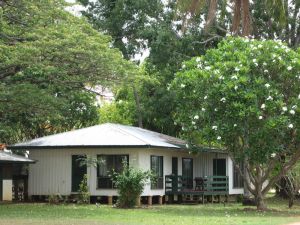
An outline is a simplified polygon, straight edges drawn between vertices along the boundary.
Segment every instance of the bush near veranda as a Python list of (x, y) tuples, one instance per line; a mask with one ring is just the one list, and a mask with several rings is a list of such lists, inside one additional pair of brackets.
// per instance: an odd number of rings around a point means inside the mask
[(119, 173), (114, 173), (113, 176), (114, 181), (119, 194), (117, 205), (122, 208), (131, 208), (135, 206), (138, 198), (142, 193), (146, 184), (152, 177), (152, 176), (150, 171), (143, 171), (140, 169), (129, 166), (127, 163), (123, 163), (123, 171)]
[[(194, 58), (184, 63), (181, 71), (177, 73), (171, 87), (177, 98), (177, 107), (175, 115), (176, 122), (181, 125), (183, 133), (190, 137), (192, 142), (210, 144), (224, 148), (232, 157), (236, 161), (247, 159), (246, 168), (249, 172), (252, 187), (248, 181), (247, 185), (252, 194), (256, 197), (258, 209), (266, 209), (263, 199), (265, 195), (278, 179), (290, 169), (300, 157), (300, 137), (299, 133), (300, 123), (300, 54), (279, 41), (264, 40), (260, 41), (252, 39), (228, 37), (218, 45), (218, 49), (210, 49), (204, 56)], [(277, 160), (287, 155), (286, 160), (281, 162)], [(279, 167), (275, 174), (270, 172)], [(269, 181), (264, 188), (263, 183)]]

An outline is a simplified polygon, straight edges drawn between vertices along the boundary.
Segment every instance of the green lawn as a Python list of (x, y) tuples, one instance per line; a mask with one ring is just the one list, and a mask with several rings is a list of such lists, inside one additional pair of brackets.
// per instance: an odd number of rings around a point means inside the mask
[(216, 203), (212, 204), (198, 205), (174, 205), (154, 206), (150, 208), (130, 209), (118, 209), (103, 205), (97, 207), (94, 205), (51, 205), (38, 203), (34, 204), (0, 204), (0, 224), (15, 224), (13, 225), (24, 224), (75, 224), (123, 224), (138, 225), (147, 224), (151, 225), (158, 224), (202, 224), (209, 225), (214, 224), (221, 225), (226, 224), (230, 225), (241, 224), (248, 224), (259, 225), (268, 224), (272, 225), (279, 224), (288, 224), (296, 221), (300, 221), (300, 203), (295, 205), (292, 210), (287, 208), (287, 202), (273, 198), (268, 198), (268, 205), (274, 211), (262, 212), (244, 210), (244, 207), (237, 203), (229, 203), (225, 205)]

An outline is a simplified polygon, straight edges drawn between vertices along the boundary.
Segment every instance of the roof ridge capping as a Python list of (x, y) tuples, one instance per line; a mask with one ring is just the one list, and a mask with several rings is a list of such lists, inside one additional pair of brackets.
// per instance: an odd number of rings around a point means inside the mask
[[(151, 134), (151, 137), (149, 138), (158, 138), (163, 142), (174, 145), (175, 146), (181, 148), (184, 146), (185, 149), (185, 147), (186, 141), (183, 140), (179, 138), (168, 135), (161, 133), (149, 130), (144, 128), (138, 127), (128, 126), (130, 125), (113, 124), (119, 127), (119, 129), (121, 129), (125, 132), (128, 133), (133, 136), (144, 141), (145, 140), (141, 137), (139, 137), (143, 135), (141, 134), (135, 133), (132, 131), (133, 129), (138, 130), (141, 132)], [(125, 127), (129, 129), (129, 130), (122, 129)]]

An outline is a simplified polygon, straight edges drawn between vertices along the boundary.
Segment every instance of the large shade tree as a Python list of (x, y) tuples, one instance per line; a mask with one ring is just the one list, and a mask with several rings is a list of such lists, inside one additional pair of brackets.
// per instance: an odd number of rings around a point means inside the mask
[(64, 0), (50, 0), (44, 1), (26, 0), (7, 0), (0, 2), (0, 132), (0, 142), (10, 143), (28, 138), (32, 138), (50, 133), (62, 131), (97, 123), (98, 115), (93, 92), (90, 87), (99, 84), (103, 86), (119, 81), (131, 74), (132, 65), (123, 60), (120, 51), (110, 47), (110, 37), (104, 35), (95, 30), (82, 18), (75, 17), (65, 10), (66, 4)]
[(242, 176), (247, 171), (250, 179), (246, 179), (247, 188), (255, 196), (258, 209), (265, 209), (264, 197), (277, 180), (285, 174), (296, 162), (300, 157), (300, 135), (299, 131), (300, 123), (300, 65), (300, 56), (299, 52), (292, 50), (280, 41), (265, 40), (261, 41), (244, 38), (234, 38), (230, 37), (220, 43), (216, 49), (208, 50), (206, 54), (200, 57), (196, 57), (184, 63), (181, 71), (177, 73), (176, 77), (172, 84), (171, 91), (176, 94), (177, 106), (175, 117), (176, 121), (182, 128), (183, 133), (189, 138), (191, 145), (201, 143), (209, 144), (223, 148), (230, 155), (237, 165), (241, 162), (246, 162), (245, 170), (237, 166)]

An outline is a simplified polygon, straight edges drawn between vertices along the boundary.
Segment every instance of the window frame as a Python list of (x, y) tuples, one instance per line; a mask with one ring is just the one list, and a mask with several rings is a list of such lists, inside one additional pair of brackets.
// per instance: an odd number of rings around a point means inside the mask
[[(236, 167), (234, 161), (232, 164), (233, 168), (232, 173), (232, 185), (233, 189), (240, 189), (244, 188), (244, 182), (243, 178), (238, 171)], [(242, 171), (244, 170), (243, 163), (241, 162), (239, 162), (239, 165)], [(237, 178), (237, 182), (236, 180)]]
[(150, 155), (150, 169), (153, 173), (152, 163), (152, 159), (154, 158), (158, 158), (159, 159), (159, 163), (161, 163), (161, 173), (163, 173), (158, 175), (160, 176), (157, 176), (157, 180), (155, 184), (152, 181), (150, 185), (151, 186), (151, 190), (159, 190), (164, 189), (164, 158), (163, 156), (155, 155)]
[[(116, 189), (116, 188), (112, 179), (109, 175), (105, 176), (100, 176), (100, 166), (102, 166), (98, 164), (97, 167), (97, 171), (96, 188), (99, 189)], [(101, 154), (97, 155), (97, 159), (99, 159), (101, 157), (113, 157), (113, 163), (112, 168), (115, 169), (116, 167), (116, 157), (126, 157), (127, 164), (129, 167), (129, 154)], [(103, 180), (105, 179), (108, 185), (106, 186), (100, 186), (99, 184), (101, 183), (101, 179)], [(110, 172), (112, 171), (108, 171), (106, 172)]]

